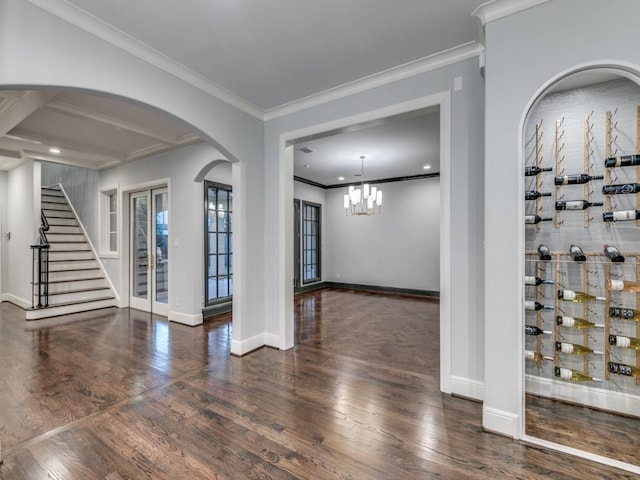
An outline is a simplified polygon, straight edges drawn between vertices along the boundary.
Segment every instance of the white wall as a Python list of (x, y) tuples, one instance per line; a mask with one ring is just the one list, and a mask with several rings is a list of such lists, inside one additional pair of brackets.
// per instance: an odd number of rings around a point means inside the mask
[[(160, 109), (190, 124), (221, 151), (228, 160), (237, 161), (234, 167), (234, 215), (236, 232), (242, 233), (233, 248), (237, 255), (235, 266), (234, 325), (234, 342), (263, 333), (265, 329), (264, 318), (264, 212), (255, 206), (264, 204), (263, 143), (263, 124), (261, 120), (232, 106), (156, 67), (23, 0), (0, 0), (0, 88), (49, 86), (101, 92), (112, 94)], [(190, 309), (195, 301), (190, 297)]]
[[(523, 145), (521, 141), (524, 117), (533, 100), (551, 80), (580, 66), (591, 64), (622, 64), (635, 71), (640, 71), (640, 56), (636, 33), (640, 4), (633, 0), (564, 0), (549, 2), (514, 15), (490, 22), (486, 27), (485, 211), (485, 282), (487, 286), (485, 297), (485, 396), (483, 422), (485, 428), (518, 437), (522, 434), (523, 394), (522, 283), (524, 240), (523, 217)], [(601, 34), (613, 29), (614, 35)]]
[(98, 171), (66, 165), (47, 162), (41, 162), (41, 178), (42, 186), (62, 185), (79, 217), (94, 245), (99, 250), (98, 226), (99, 218), (98, 194), (99, 176)]
[(3, 264), (4, 270), (3, 274), (4, 280), (3, 299), (11, 301), (24, 307), (31, 305), (32, 255), (30, 245), (35, 244), (37, 237), (37, 230), (40, 225), (39, 214), (36, 222), (34, 216), (34, 205), (38, 203), (34, 197), (34, 184), (39, 185), (39, 168), (36, 169), (33, 160), (28, 160), (21, 165), (9, 171), (7, 175), (7, 194), (8, 206), (6, 214), (6, 232), (11, 233), (11, 239), (4, 243), (6, 260)]
[(327, 244), (324, 267), (326, 272), (326, 280), (345, 283), (423, 290), (438, 292), (440, 288), (440, 227), (440, 198), (439, 177), (399, 182), (376, 184), (383, 192), (383, 205), (380, 214), (369, 216), (346, 216), (343, 206), (343, 197), (348, 188), (331, 189), (327, 190), (326, 222)]
[(204, 299), (204, 183), (193, 181), (200, 170), (212, 161), (221, 157), (220, 151), (207, 144), (202, 143), (180, 148), (166, 153), (100, 172), (100, 188), (108, 188), (118, 184), (121, 197), (121, 244), (123, 248), (119, 258), (103, 258), (103, 262), (120, 296), (126, 303), (128, 295), (128, 256), (126, 252), (129, 240), (128, 233), (129, 205), (128, 196), (130, 192), (153, 186), (167, 185), (169, 190), (169, 295), (170, 319), (183, 319), (190, 316), (195, 324), (200, 320)]
[[(483, 215), (484, 85), (476, 57), (330, 102), (295, 113), (267, 121), (265, 125), (265, 200), (263, 212), (267, 226), (264, 249), (266, 263), (264, 280), (266, 301), (266, 332), (277, 347), (293, 339), (280, 337), (288, 334), (281, 319), (292, 318), (292, 295), (289, 290), (292, 283), (286, 271), (287, 258), (291, 257), (291, 240), (285, 237), (290, 234), (285, 209), (289, 207), (293, 189), (285, 171), (287, 167), (280, 149), (280, 136), (378, 109), (451, 90), (451, 143), (443, 147), (451, 150), (450, 180), (451, 200), (451, 237), (449, 246), (452, 252), (450, 268), (451, 275), (450, 284), (440, 288), (441, 296), (455, 294), (451, 302), (451, 331), (456, 332), (456, 351), (451, 361), (451, 377), (456, 377), (464, 387), (458, 392), (470, 396), (479, 396), (484, 373), (483, 278)], [(452, 92), (454, 80), (459, 76), (462, 81), (462, 90)]]

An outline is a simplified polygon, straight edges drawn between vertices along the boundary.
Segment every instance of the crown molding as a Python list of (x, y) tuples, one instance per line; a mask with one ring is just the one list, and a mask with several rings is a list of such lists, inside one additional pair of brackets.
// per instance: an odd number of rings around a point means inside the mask
[(491, 0), (477, 7), (471, 15), (479, 18), (483, 26), (492, 21), (506, 17), (550, 1), (552, 0)]
[(195, 87), (216, 98), (252, 116), (262, 120), (263, 116), (262, 110), (243, 99), (172, 59), (107, 23), (64, 0), (27, 0), (32, 4), (109, 43)]
[(265, 121), (274, 119), (359, 93), (381, 86), (434, 70), (439, 68), (475, 57), (481, 57), (484, 51), (484, 46), (474, 41), (401, 65), (397, 66), (345, 84), (266, 110), (264, 114)]

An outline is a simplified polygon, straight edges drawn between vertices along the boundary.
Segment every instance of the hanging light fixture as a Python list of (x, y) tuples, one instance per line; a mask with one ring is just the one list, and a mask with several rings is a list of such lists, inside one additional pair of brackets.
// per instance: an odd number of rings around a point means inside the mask
[(382, 204), (382, 191), (364, 182), (364, 162), (365, 156), (361, 156), (361, 187), (349, 186), (349, 193), (344, 195), (344, 206), (346, 215), (371, 215), (380, 213), (380, 208)]

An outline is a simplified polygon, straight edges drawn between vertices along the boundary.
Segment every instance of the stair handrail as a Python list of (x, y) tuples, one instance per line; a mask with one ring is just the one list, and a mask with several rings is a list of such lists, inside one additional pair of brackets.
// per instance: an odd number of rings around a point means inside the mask
[[(50, 227), (45, 215), (41, 211), (41, 225), (39, 228), (39, 237), (36, 245), (31, 245), (33, 266), (32, 271), (32, 308), (44, 308), (48, 306), (49, 298), (49, 253), (50, 245), (48, 240), (46, 234)], [(34, 302), (37, 296), (37, 304)]]

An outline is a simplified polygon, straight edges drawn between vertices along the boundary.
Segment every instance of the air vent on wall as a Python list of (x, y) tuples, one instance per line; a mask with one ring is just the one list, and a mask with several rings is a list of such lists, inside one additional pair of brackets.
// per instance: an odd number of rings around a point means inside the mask
[(299, 151), (303, 152), (304, 153), (311, 153), (314, 151), (306, 147), (302, 147), (298, 149), (300, 150)]

